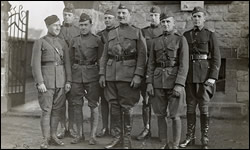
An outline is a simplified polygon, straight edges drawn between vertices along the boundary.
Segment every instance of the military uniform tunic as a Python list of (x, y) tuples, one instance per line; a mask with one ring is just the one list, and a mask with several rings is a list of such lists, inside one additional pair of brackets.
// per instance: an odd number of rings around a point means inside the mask
[(67, 24), (65, 23), (61, 26), (61, 30), (59, 36), (61, 39), (65, 40), (65, 41), (69, 47), (70, 43), (70, 42), (72, 39), (80, 34), (80, 29), (76, 26), (71, 24)]
[[(72, 88), (70, 91), (69, 98), (72, 103), (77, 103), (75, 104), (83, 105), (83, 103), (81, 99), (84, 95), (84, 93), (86, 97), (89, 101), (89, 106), (94, 107), (98, 105), (99, 96), (100, 89), (98, 81), (99, 79), (99, 60), (102, 54), (103, 48), (103, 44), (99, 38), (99, 37), (90, 33), (86, 35), (80, 34), (73, 38), (70, 44), (70, 58), (72, 66)], [(83, 92), (86, 91), (86, 93)]]
[(65, 96), (64, 87), (66, 82), (71, 83), (71, 77), (70, 62), (69, 57), (68, 48), (64, 41), (57, 37), (58, 36), (53, 36), (48, 33), (48, 34), (35, 42), (33, 47), (31, 63), (32, 71), (35, 83), (40, 84), (44, 83), (47, 89), (45, 93), (38, 92), (38, 98), (39, 104), (42, 110), (41, 124), (42, 128), (43, 136), (48, 137), (50, 133), (49, 129), (50, 125), (51, 112), (53, 112), (54, 116), (60, 114), (61, 109), (64, 108), (65, 102)]
[[(200, 29), (199, 28), (195, 28), (185, 32), (184, 35), (188, 41), (190, 58), (189, 65), (189, 70), (187, 78), (187, 84), (186, 89), (187, 95), (188, 113), (194, 113), (197, 103), (199, 103), (199, 107), (202, 114), (208, 114), (208, 104), (210, 100), (214, 94), (215, 90), (215, 85), (211, 86), (204, 84), (206, 80), (210, 78), (217, 80), (218, 78), (219, 70), (221, 62), (220, 50), (219, 49), (218, 41), (214, 32), (210, 31), (208, 28), (204, 27)], [(198, 58), (194, 58), (198, 56), (200, 57), (202, 55), (206, 55), (208, 59)]]
[[(146, 63), (146, 46), (145, 39), (142, 35), (141, 30), (131, 25), (127, 24), (121, 24), (109, 32), (108, 37), (108, 43), (105, 44), (105, 46), (100, 66), (100, 70), (99, 75), (105, 75), (106, 81), (108, 81), (107, 86), (105, 89), (105, 97), (109, 100), (116, 99), (120, 96), (122, 97), (119, 101), (125, 102), (120, 104), (123, 106), (133, 107), (134, 104), (139, 101), (139, 89), (131, 89), (130, 84), (134, 76), (134, 75), (138, 75), (142, 77), (144, 76), (144, 71)], [(119, 92), (114, 92), (118, 89)]]

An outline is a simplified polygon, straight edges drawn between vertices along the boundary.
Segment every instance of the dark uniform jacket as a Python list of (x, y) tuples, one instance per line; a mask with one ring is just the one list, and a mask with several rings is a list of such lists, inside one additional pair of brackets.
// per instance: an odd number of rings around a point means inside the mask
[(147, 72), (147, 78), (146, 82), (148, 83), (152, 83), (154, 87), (154, 88), (158, 88), (171, 89), (177, 84), (184, 86), (185, 86), (186, 78), (188, 71), (188, 62), (189, 58), (188, 53), (188, 45), (186, 40), (184, 36), (179, 33), (175, 30), (170, 33), (166, 33), (162, 34), (158, 37), (153, 40), (151, 48), (150, 53)]
[(98, 36), (100, 36), (100, 38), (103, 44), (107, 43), (108, 41), (108, 35), (109, 31), (113, 29), (114, 28), (108, 29), (107, 28), (97, 33)]
[(59, 36), (61, 39), (65, 40), (65, 41), (69, 47), (70, 42), (73, 37), (75, 37), (80, 34), (80, 30), (77, 26), (69, 24), (64, 24), (61, 26), (61, 30)]
[(142, 34), (140, 29), (128, 24), (126, 25), (121, 25), (117, 26), (109, 32), (108, 37), (108, 41), (105, 45), (104, 52), (101, 60), (100, 69), (100, 75), (105, 75), (107, 81), (120, 81), (131, 82), (134, 75), (143, 76), (146, 63), (146, 43), (145, 39)]
[(91, 33), (90, 33), (86, 35), (81, 34), (73, 38), (70, 44), (70, 51), (69, 49), (71, 63), (72, 65), (72, 82), (79, 83), (87, 83), (100, 80), (99, 79), (99, 70), (98, 63), (103, 51), (103, 44), (98, 36), (95, 35)]
[(189, 52), (190, 56), (196, 54), (207, 54), (209, 58), (208, 60), (194, 60), (190, 59), (189, 64), (189, 70), (187, 79), (187, 83), (201, 83), (205, 82), (208, 78), (216, 79), (217, 80), (218, 78), (219, 70), (221, 62), (220, 50), (219, 49), (218, 41), (214, 32), (212, 32), (208, 29), (205, 27), (201, 29), (202, 30), (196, 29), (196, 31), (193, 29), (185, 32), (184, 35), (186, 38), (188, 42), (189, 48)]
[[(65, 82), (71, 82), (71, 71), (69, 57), (68, 48), (64, 41), (59, 38), (60, 37), (54, 36), (53, 36), (48, 33), (47, 35), (34, 42), (31, 63), (32, 71), (35, 82), (35, 83), (39, 84), (44, 83), (47, 89), (48, 88), (61, 88), (65, 86)], [(59, 52), (60, 54), (57, 53)]]
[(146, 40), (147, 48), (147, 56), (148, 58), (150, 53), (149, 51), (152, 44), (150, 43), (152, 43), (152, 39), (157, 37), (161, 35), (163, 32), (162, 27), (161, 29), (160, 25), (156, 26), (148, 26), (142, 29), (142, 33)]

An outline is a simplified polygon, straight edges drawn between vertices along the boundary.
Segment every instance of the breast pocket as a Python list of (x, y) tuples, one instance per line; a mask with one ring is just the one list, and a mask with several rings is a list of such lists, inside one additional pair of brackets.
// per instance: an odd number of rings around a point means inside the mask
[(156, 58), (160, 58), (163, 57), (164, 52), (165, 50), (163, 45), (161, 45), (163, 44), (159, 42), (155, 42), (155, 45), (153, 50), (155, 51), (156, 57)]
[(47, 44), (43, 43), (42, 48), (41, 46), (42, 56), (41, 61), (54, 61), (55, 60), (54, 55), (54, 51), (53, 47), (52, 47)]
[(167, 47), (168, 53), (167, 51), (168, 56), (172, 58), (176, 58), (177, 56), (177, 52), (178, 46), (177, 48), (176, 44), (169, 44)]
[(125, 34), (124, 37), (124, 41), (122, 42), (122, 46), (124, 50), (124, 54), (127, 55), (131, 54), (136, 53), (136, 42), (138, 38), (138, 36), (134, 33), (130, 34)]
[(197, 43), (197, 47), (201, 53), (208, 53), (209, 51), (209, 50), (208, 47), (209, 49), (208, 44), (210, 42), (206, 41), (198, 41)]

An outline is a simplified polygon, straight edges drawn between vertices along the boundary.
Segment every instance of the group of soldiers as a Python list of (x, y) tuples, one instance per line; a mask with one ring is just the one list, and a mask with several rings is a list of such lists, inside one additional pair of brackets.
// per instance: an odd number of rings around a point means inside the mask
[[(89, 145), (97, 144), (96, 136), (100, 137), (111, 134), (114, 140), (104, 148), (109, 149), (121, 146), (125, 149), (132, 148), (131, 139), (132, 121), (132, 109), (139, 102), (141, 94), (143, 100), (142, 115), (145, 129), (135, 138), (139, 140), (145, 139), (151, 136), (151, 106), (157, 118), (159, 138), (162, 144), (161, 149), (169, 149), (166, 116), (172, 119), (173, 144), (171, 148), (175, 149), (186, 147), (195, 143), (196, 109), (197, 103), (200, 111), (201, 135), (202, 148), (207, 149), (208, 145), (209, 114), (208, 104), (215, 91), (215, 82), (218, 78), (220, 63), (220, 50), (215, 34), (204, 26), (206, 15), (205, 9), (196, 6), (192, 12), (194, 28), (182, 34), (175, 29), (175, 15), (170, 12), (162, 12), (159, 7), (153, 5), (149, 11), (150, 26), (141, 29), (134, 26), (130, 21), (132, 13), (130, 6), (123, 4), (118, 5), (116, 13), (112, 10), (107, 10), (104, 14), (104, 21), (106, 28), (95, 35), (91, 33), (92, 19), (89, 15), (82, 13), (79, 19), (79, 26), (73, 25), (75, 12), (73, 4), (68, 4), (63, 11), (64, 21), (62, 27), (59, 18), (55, 15), (49, 16), (44, 20), (48, 30), (47, 35), (37, 40), (34, 44), (31, 63), (33, 76), (38, 90), (38, 100), (42, 110), (41, 125), (43, 140), (40, 147), (46, 150), (50, 144), (59, 145), (65, 145), (61, 139), (68, 135), (72, 137), (71, 145), (85, 141), (82, 109), (85, 97), (91, 112), (90, 121), (90, 132)], [(187, 132), (185, 140), (181, 143), (181, 115), (186, 114), (187, 118)], [(101, 98), (102, 131), (97, 134), (99, 112), (98, 107)], [(187, 103), (187, 112), (184, 112), (184, 107)], [(58, 124), (62, 126), (58, 134)], [(109, 124), (109, 115), (111, 119)]]

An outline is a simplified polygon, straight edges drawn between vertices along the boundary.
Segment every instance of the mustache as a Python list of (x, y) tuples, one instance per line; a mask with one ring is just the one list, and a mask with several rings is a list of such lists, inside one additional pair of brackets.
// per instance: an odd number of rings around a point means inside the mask
[(122, 17), (118, 16), (118, 19), (125, 19), (125, 17)]

